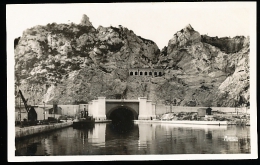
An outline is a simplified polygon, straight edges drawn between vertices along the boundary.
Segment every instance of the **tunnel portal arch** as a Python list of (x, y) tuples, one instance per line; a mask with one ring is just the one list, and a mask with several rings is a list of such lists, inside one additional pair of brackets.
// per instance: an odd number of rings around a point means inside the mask
[(128, 105), (122, 105), (124, 106), (120, 105), (116, 105), (112, 107), (111, 107), (106, 110), (106, 115), (107, 119), (111, 119), (111, 114), (116, 111), (120, 111), (120, 110), (124, 109), (132, 113), (134, 121), (135, 120), (139, 119), (138, 118), (139, 112), (139, 108), (135, 107), (132, 107)]

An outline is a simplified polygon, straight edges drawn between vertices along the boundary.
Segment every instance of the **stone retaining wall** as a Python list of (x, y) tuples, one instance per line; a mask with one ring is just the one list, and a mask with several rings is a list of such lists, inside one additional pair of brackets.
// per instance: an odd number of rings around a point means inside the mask
[[(160, 115), (165, 113), (176, 112), (174, 113), (183, 112), (198, 112), (196, 111), (200, 108), (208, 108), (206, 107), (196, 107), (178, 106), (172, 106), (172, 107), (164, 105), (165, 104), (156, 104), (156, 115)], [(245, 113), (250, 114), (250, 109), (248, 109), (245, 107), (238, 108), (230, 107), (211, 107), (213, 111), (219, 111), (227, 113), (236, 113), (238, 110), (238, 113)]]
[(19, 138), (32, 135), (45, 132), (54, 130), (66, 127), (71, 126), (73, 122), (71, 121), (67, 121), (69, 122), (59, 123), (52, 124), (46, 125), (42, 125), (32, 126), (28, 127), (18, 128), (15, 133), (15, 138)]

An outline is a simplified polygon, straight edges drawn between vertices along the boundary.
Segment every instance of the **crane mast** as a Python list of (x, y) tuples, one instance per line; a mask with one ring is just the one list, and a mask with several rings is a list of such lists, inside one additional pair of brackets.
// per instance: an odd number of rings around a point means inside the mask
[(19, 92), (19, 93), (21, 97), (24, 104), (25, 108), (28, 114), (30, 109), (28, 108), (30, 108), (27, 104), (28, 99), (26, 100), (23, 95), (20, 89)]

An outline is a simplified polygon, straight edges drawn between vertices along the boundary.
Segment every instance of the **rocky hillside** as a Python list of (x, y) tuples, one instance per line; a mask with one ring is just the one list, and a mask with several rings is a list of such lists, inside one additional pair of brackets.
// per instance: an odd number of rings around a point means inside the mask
[[(117, 27), (102, 27), (94, 28), (86, 15), (84, 15), (80, 24), (58, 24), (54, 23), (43, 26), (38, 26), (25, 30), (22, 36), (15, 40), (15, 69), (16, 87), (19, 86), (30, 103), (38, 104), (44, 102), (51, 104), (54, 100), (60, 104), (71, 104), (87, 102), (94, 99), (99, 96), (104, 96), (107, 98), (114, 98), (137, 99), (137, 97), (144, 96), (156, 102), (161, 102), (167, 104), (191, 106), (232, 106), (249, 105), (249, 39), (242, 36), (231, 38), (220, 38), (201, 35), (197, 32), (189, 25), (173, 35), (166, 47), (160, 50), (154, 42), (136, 35), (133, 31), (126, 28), (120, 25)], [(130, 76), (127, 71), (132, 68), (164, 68), (163, 76), (158, 77), (142, 76)]]

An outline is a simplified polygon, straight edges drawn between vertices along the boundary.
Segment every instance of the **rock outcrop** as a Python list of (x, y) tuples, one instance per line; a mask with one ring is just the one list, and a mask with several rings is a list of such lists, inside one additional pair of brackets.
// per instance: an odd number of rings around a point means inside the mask
[[(180, 105), (193, 106), (240, 106), (245, 104), (249, 104), (249, 38), (241, 37), (235, 37), (226, 41), (228, 44), (218, 45), (219, 44), (209, 42), (209, 40), (205, 40), (205, 36), (201, 36), (198, 32), (194, 31), (192, 27), (189, 25), (175, 34), (168, 44), (167, 53), (161, 53), (161, 61), (165, 67), (165, 74), (169, 84), (172, 83), (177, 83), (183, 87), (182, 89), (177, 89), (179, 93), (184, 93), (184, 95), (176, 98), (182, 100)], [(165, 91), (169, 97), (170, 92)], [(172, 96), (177, 97), (176, 92)]]
[(89, 17), (88, 16), (84, 14), (82, 17), (81, 22), (80, 24), (84, 26), (93, 26), (91, 22), (89, 21)]
[[(80, 24), (58, 24), (54, 23), (43, 26), (36, 26), (30, 29), (25, 30), (22, 36), (14, 42), (18, 42), (15, 48), (15, 73), (16, 83), (22, 90), (25, 96), (32, 103), (38, 104), (44, 101), (51, 104), (53, 101), (57, 101), (61, 104), (70, 104), (87, 102), (101, 96), (108, 98), (114, 98), (137, 99), (137, 97), (144, 96), (156, 102), (162, 102), (167, 104), (191, 106), (230, 106), (249, 105), (249, 38), (243, 37), (236, 37), (232, 39), (216, 39), (203, 35), (202, 36), (189, 25), (184, 28), (173, 35), (167, 46), (160, 51), (154, 42), (136, 35), (133, 31), (126, 28), (120, 25), (117, 27), (105, 27), (99, 26), (96, 30), (92, 25), (88, 17), (84, 15)], [(146, 76), (129, 76), (128, 70), (132, 68), (162, 68), (164, 71), (163, 75), (158, 77)]]
[(226, 53), (235, 53), (239, 51), (243, 48), (244, 43), (246, 39), (244, 36), (237, 36), (233, 38), (225, 37), (221, 38), (215, 37), (211, 37), (204, 35), (202, 35), (201, 38), (202, 42), (204, 42), (217, 47), (222, 51)]

